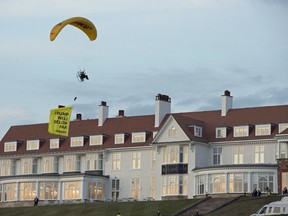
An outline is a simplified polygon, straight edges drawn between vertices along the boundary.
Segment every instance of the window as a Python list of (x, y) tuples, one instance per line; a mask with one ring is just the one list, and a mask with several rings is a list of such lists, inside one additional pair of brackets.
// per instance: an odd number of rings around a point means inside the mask
[(168, 146), (163, 148), (163, 163), (165, 164), (182, 163), (188, 163), (188, 146), (180, 146), (176, 145), (174, 146)]
[(226, 188), (226, 176), (223, 174), (212, 174), (210, 177), (210, 193), (221, 193), (225, 192)]
[(229, 192), (236, 193), (243, 193), (248, 191), (248, 175), (243, 173), (233, 173), (229, 174)]
[(222, 164), (222, 147), (214, 147), (213, 150), (213, 156), (212, 154), (213, 160), (213, 165), (218, 165)]
[(60, 139), (50, 139), (50, 149), (58, 149), (59, 147)]
[(132, 169), (140, 169), (141, 167), (141, 152), (132, 152)]
[(243, 146), (233, 146), (233, 163), (236, 164), (243, 164)]
[(154, 201), (156, 198), (156, 177), (152, 177), (151, 180), (151, 196), (153, 199)]
[(220, 128), (216, 128), (216, 138), (226, 138), (227, 134), (227, 130), (226, 127), (222, 127)]
[(204, 194), (208, 193), (207, 184), (207, 176), (205, 175), (200, 175), (202, 176), (197, 176), (196, 179), (196, 194)]
[(2, 184), (0, 184), (0, 202), (4, 201), (2, 199)]
[(20, 200), (33, 200), (35, 198), (36, 194), (36, 182), (25, 182), (23, 183), (24, 182), (20, 183)]
[(64, 172), (79, 172), (80, 170), (80, 156), (76, 155), (64, 155)]
[(279, 133), (281, 133), (288, 128), (288, 123), (280, 123), (279, 126)]
[(71, 140), (70, 147), (79, 147), (84, 145), (84, 137), (82, 136), (80, 137), (71, 137)]
[(260, 191), (265, 191), (267, 187), (271, 190), (273, 190), (274, 184), (274, 177), (273, 173), (255, 173), (252, 175), (253, 181), (253, 188), (260, 189)]
[(286, 157), (287, 151), (287, 143), (285, 143), (281, 142), (280, 145), (280, 158), (288, 158)]
[(187, 193), (187, 182), (188, 176), (186, 175), (170, 175), (168, 176), (163, 176), (162, 191), (162, 195), (186, 195)]
[(58, 198), (58, 182), (54, 181), (50, 181), (52, 182), (40, 182), (40, 200), (57, 200)]
[(140, 192), (141, 188), (140, 183), (140, 178), (132, 178), (131, 181), (131, 196), (133, 199), (134, 200), (139, 200), (140, 196)]
[(198, 137), (202, 137), (202, 127), (198, 126), (194, 126), (194, 136)]
[(119, 171), (121, 168), (121, 153), (113, 153), (112, 156), (112, 170), (115, 171)]
[(43, 157), (42, 160), (42, 172), (45, 173), (58, 173), (59, 162), (59, 158), (57, 157)]
[(27, 146), (26, 150), (38, 150), (39, 148), (40, 140), (28, 140), (27, 142)]
[(115, 134), (114, 139), (115, 139), (114, 143), (117, 144), (124, 144), (125, 140), (125, 134)]
[(103, 154), (101, 153), (97, 154), (87, 154), (86, 157), (86, 170), (88, 171), (99, 170), (103, 170)]
[(156, 150), (152, 150), (151, 155), (151, 168), (156, 168), (156, 152), (157, 154)]
[(17, 183), (7, 183), (9, 184), (4, 184), (4, 188), (5, 198), (4, 196), (5, 201), (16, 201), (17, 199)]
[(144, 132), (135, 132), (137, 133), (132, 133), (132, 143), (138, 143), (145, 142), (146, 140), (146, 133)]
[(21, 161), (21, 173), (24, 174), (36, 174), (37, 172), (37, 159), (29, 158), (22, 158)]
[(114, 179), (112, 179), (112, 199), (113, 201), (117, 201), (118, 197), (119, 197), (120, 185), (120, 180), (116, 178)]
[(269, 135), (271, 134), (271, 124), (267, 124), (263, 125), (256, 125), (256, 134), (255, 134), (256, 136)]
[(94, 136), (90, 136), (89, 143), (90, 146), (97, 145), (102, 145), (103, 143), (103, 135), (92, 135)]
[(255, 145), (254, 149), (254, 153), (255, 163), (264, 163), (264, 145)]
[(4, 152), (10, 152), (17, 151), (17, 142), (16, 141), (14, 142), (5, 142), (4, 145)]
[(235, 126), (234, 129), (234, 137), (242, 137), (249, 136), (249, 126)]
[(80, 182), (64, 182), (64, 199), (68, 200), (71, 199), (80, 199)]
[(168, 131), (168, 136), (171, 137), (176, 137), (177, 135), (177, 130), (173, 125)]
[(104, 188), (104, 184), (101, 182), (88, 182), (88, 199), (99, 200), (104, 200), (104, 192), (105, 192)]
[(15, 175), (15, 169), (16, 165), (15, 167), (16, 162), (15, 160), (11, 160), (7, 159), (9, 160), (0, 160), (0, 176), (4, 176)]

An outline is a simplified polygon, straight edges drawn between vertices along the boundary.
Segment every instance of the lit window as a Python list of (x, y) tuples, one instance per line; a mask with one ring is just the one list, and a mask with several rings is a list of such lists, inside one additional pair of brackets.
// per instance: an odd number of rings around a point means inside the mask
[(254, 150), (255, 163), (264, 163), (264, 145), (255, 145)]
[(152, 151), (151, 155), (152, 153), (151, 160), (151, 165), (152, 163), (151, 167), (154, 168), (156, 168), (156, 151), (157, 150), (153, 151)]
[(17, 142), (16, 141), (14, 142), (5, 142), (4, 145), (4, 152), (12, 152), (17, 150)]
[(40, 140), (28, 140), (27, 143), (27, 149), (25, 150), (38, 150), (39, 148)]
[(131, 187), (131, 196), (133, 199), (134, 200), (138, 200), (140, 197), (140, 189), (141, 191), (140, 178), (138, 177), (136, 178), (132, 178), (131, 181), (132, 186)]
[(188, 191), (187, 190), (188, 180), (188, 176), (186, 175), (171, 175), (167, 176), (163, 176), (162, 189), (162, 195), (186, 195)]
[(5, 196), (4, 197), (5, 201), (16, 201), (17, 199), (17, 185), (19, 184), (15, 183), (7, 183), (9, 184), (4, 184), (4, 192)]
[(281, 133), (288, 128), (288, 123), (280, 123), (279, 126), (279, 133)]
[(146, 140), (146, 133), (144, 132), (135, 132), (137, 133), (132, 133), (132, 143), (138, 143), (145, 142)]
[(233, 163), (236, 164), (243, 164), (243, 146), (234, 146), (233, 149)]
[(216, 128), (216, 138), (226, 138), (227, 134), (227, 130), (226, 127), (222, 127), (220, 128)]
[(73, 147), (79, 147), (84, 145), (84, 137), (82, 136), (80, 137), (71, 137), (71, 142), (70, 146)]
[(80, 156), (78, 155), (64, 155), (64, 172), (71, 172), (80, 171)]
[(112, 156), (112, 170), (115, 171), (119, 171), (121, 168), (121, 153), (113, 153)]
[(188, 146), (178, 146), (175, 145), (171, 146), (163, 147), (163, 164), (167, 164), (182, 163), (188, 163)]
[(21, 161), (21, 173), (24, 174), (37, 174), (37, 159), (29, 158), (22, 158)]
[(59, 139), (58, 138), (56, 139), (50, 139), (50, 149), (55, 149), (59, 148)]
[(36, 182), (23, 182), (21, 183), (20, 184), (20, 200), (33, 200), (35, 198), (36, 194)]
[(256, 125), (256, 134), (254, 135), (258, 136), (265, 135), (270, 135), (271, 133), (271, 126), (270, 124), (267, 124), (263, 125)]
[(141, 167), (141, 152), (132, 152), (132, 169), (140, 169)]
[(59, 159), (58, 157), (53, 157), (53, 156), (51, 157), (43, 157), (42, 160), (42, 172), (45, 173), (58, 173)]
[(194, 126), (194, 136), (198, 137), (202, 137), (202, 127), (196, 126)]
[(124, 144), (125, 140), (125, 134), (115, 134), (114, 138), (115, 140), (115, 142), (113, 143), (118, 144)]
[(56, 181), (48, 181), (46, 182), (40, 182), (40, 200), (57, 200), (58, 198), (58, 182)]
[(234, 129), (234, 137), (244, 137), (249, 136), (249, 126), (235, 126)]
[(87, 154), (86, 157), (86, 169), (87, 171), (98, 170), (102, 170), (103, 168), (103, 154), (101, 153), (97, 154)]
[(102, 145), (103, 143), (103, 135), (92, 135), (94, 136), (90, 136), (89, 146), (90, 144), (90, 146), (97, 145)]
[(168, 136), (171, 137), (176, 137), (177, 135), (177, 129), (173, 126), (169, 129), (168, 134)]
[(80, 197), (80, 182), (64, 182), (64, 199), (68, 200), (71, 199), (79, 199)]
[(4, 176), (15, 175), (15, 166), (16, 162), (15, 160), (11, 160), (7, 159), (9, 160), (0, 160), (0, 176)]

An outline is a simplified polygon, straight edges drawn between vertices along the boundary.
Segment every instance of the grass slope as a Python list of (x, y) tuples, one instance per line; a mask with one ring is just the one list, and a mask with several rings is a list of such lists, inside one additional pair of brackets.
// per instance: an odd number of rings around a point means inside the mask
[(186, 207), (190, 205), (194, 202), (199, 201), (198, 199), (188, 199), (186, 200), (160, 201), (134, 202), (117, 202), (107, 203), (81, 204), (61, 205), (49, 206), (27, 207), (4, 208), (0, 208), (0, 215), (11, 216), (17, 216), (21, 215), (30, 216), (60, 216), (64, 215), (71, 216), (116, 216), (118, 211), (121, 213), (121, 216), (157, 216), (158, 209), (160, 211), (161, 215), (165, 215), (169, 216), (174, 214)]

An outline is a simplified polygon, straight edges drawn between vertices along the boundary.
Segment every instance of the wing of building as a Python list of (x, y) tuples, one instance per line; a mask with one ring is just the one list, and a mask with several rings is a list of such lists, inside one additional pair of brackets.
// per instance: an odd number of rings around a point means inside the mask
[(264, 192), (280, 193), (283, 186), (288, 186), (287, 152), (288, 134), (288, 105), (246, 108), (233, 108), (233, 98), (228, 90), (221, 97), (221, 106), (219, 110), (178, 113), (171, 113), (171, 100), (169, 96), (158, 94), (155, 100), (155, 114), (139, 116), (125, 116), (124, 111), (120, 109), (118, 117), (109, 118), (109, 108), (103, 100), (99, 106), (99, 114), (98, 119), (82, 120), (81, 114), (77, 114), (76, 119), (70, 122), (69, 138), (48, 134), (48, 124), (17, 125), (11, 127), (0, 142), (0, 203), (21, 203), (32, 201), (36, 195), (44, 203), (86, 202), (101, 201), (157, 200), (191, 198), (201, 195), (212, 194), (238, 194), (249, 193), (256, 189)]

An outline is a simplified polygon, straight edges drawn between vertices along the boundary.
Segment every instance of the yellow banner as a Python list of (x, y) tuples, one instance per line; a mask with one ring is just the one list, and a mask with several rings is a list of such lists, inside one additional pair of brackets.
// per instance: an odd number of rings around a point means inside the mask
[(69, 132), (70, 118), (72, 111), (72, 106), (71, 106), (69, 107), (68, 107), (53, 109), (50, 110), (50, 116), (48, 128), (48, 132), (51, 134), (54, 134), (64, 136), (68, 136)]

